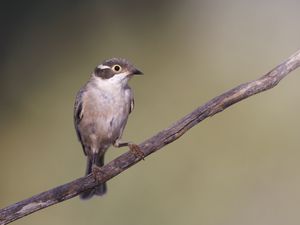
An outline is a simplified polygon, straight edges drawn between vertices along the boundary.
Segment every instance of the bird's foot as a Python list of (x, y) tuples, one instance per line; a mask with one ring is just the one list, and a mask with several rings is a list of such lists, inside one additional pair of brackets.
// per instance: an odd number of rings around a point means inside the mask
[(130, 142), (125, 142), (118, 139), (118, 141), (117, 139), (113, 145), (118, 148), (128, 146), (130, 150), (134, 155), (137, 158), (142, 158), (144, 161), (145, 155), (144, 153), (143, 153), (138, 145)]
[(128, 143), (128, 146), (130, 150), (134, 155), (136, 158), (140, 158), (144, 160), (145, 159), (145, 155), (144, 152), (142, 152), (139, 146), (135, 144), (131, 143)]
[(100, 167), (96, 165), (92, 165), (92, 174), (96, 180), (100, 180), (105, 174), (101, 168), (102, 167)]

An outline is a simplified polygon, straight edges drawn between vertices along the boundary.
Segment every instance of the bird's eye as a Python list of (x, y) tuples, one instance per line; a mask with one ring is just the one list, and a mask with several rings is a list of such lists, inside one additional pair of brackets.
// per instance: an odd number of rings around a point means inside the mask
[(122, 68), (121, 67), (120, 65), (115, 65), (111, 68), (116, 72), (120, 72)]

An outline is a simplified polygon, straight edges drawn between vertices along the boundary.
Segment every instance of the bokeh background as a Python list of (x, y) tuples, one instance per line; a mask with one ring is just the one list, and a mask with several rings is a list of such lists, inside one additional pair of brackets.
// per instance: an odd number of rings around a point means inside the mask
[[(241, 83), (255, 79), (268, 71), (298, 49), (300, 45), (299, 12), (300, 2), (296, 0), (275, 1), (263, 0), (166, 1), (162, 0), (142, 1), (34, 1), (2, 1), (0, 8), (1, 39), (0, 48), (0, 180), (0, 208), (84, 175), (85, 159), (73, 127), (73, 103), (76, 92), (86, 81), (95, 66), (105, 59), (115, 56), (126, 57), (146, 74), (142, 77), (137, 77), (130, 82), (135, 92), (136, 109), (131, 115), (123, 138), (138, 143), (167, 127), (175, 121), (215, 96)], [(22, 225), (83, 224), (129, 225), (140, 224), (189, 224), (230, 225), (299, 224), (300, 190), (299, 163), (300, 99), (300, 69), (286, 78), (275, 88), (239, 103), (193, 128), (181, 138), (108, 182), (109, 192), (105, 197), (84, 201), (75, 198), (33, 214), (14, 223)], [(107, 155), (106, 162), (123, 153), (126, 149), (112, 149)]]

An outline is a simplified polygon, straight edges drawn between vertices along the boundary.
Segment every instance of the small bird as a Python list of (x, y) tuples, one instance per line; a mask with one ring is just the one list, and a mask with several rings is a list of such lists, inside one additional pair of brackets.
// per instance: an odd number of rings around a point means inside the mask
[[(84, 153), (87, 157), (87, 161), (86, 174), (91, 174), (93, 166), (102, 167), (104, 164), (104, 154), (111, 145), (118, 147), (128, 146), (137, 155), (143, 154), (138, 147), (138, 146), (130, 142), (122, 142), (121, 137), (129, 115), (132, 111), (134, 107), (134, 102), (133, 93), (127, 82), (135, 75), (139, 75), (144, 74), (130, 63), (127, 59), (116, 58), (112, 58), (105, 61), (94, 69), (89, 80), (79, 91), (76, 96), (74, 111), (74, 122), (77, 135), (80, 142), (81, 142)], [(95, 195), (103, 195), (107, 192), (107, 188), (105, 182), (93, 189), (83, 192), (80, 196), (81, 199), (88, 199)]]

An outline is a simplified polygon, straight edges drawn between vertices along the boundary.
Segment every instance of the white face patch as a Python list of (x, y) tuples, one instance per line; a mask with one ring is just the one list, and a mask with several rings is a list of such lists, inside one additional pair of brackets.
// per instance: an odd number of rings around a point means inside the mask
[(124, 72), (122, 73), (116, 74), (112, 77), (107, 79), (103, 79), (99, 77), (96, 77), (97, 85), (101, 88), (106, 88), (113, 89), (122, 87), (126, 86), (130, 78), (128, 75), (129, 75), (129, 72)]
[(108, 79), (105, 79), (109, 82), (114, 83), (122, 83), (125, 79), (127, 84), (127, 82), (129, 77), (128, 78), (129, 73), (128, 72), (124, 72), (122, 73), (116, 74), (112, 77)]
[(110, 67), (105, 65), (102, 65), (102, 64), (97, 67), (98, 68), (102, 70), (103, 69), (110, 69)]

